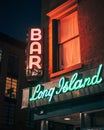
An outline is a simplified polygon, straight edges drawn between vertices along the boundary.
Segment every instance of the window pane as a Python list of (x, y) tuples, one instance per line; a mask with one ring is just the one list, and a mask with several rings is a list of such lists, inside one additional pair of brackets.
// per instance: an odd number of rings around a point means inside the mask
[(76, 38), (63, 44), (60, 44), (59, 47), (59, 54), (60, 58), (59, 59), (60, 69), (64, 69), (77, 64), (81, 62), (80, 55), (80, 48), (79, 37)]
[(78, 29), (78, 22), (77, 15), (77, 11), (75, 11), (75, 12), (65, 17), (60, 20), (59, 29), (59, 43), (62, 43), (68, 40), (69, 39), (70, 39), (78, 35), (79, 34)]
[(7, 77), (6, 80), (6, 85), (5, 92), (5, 96), (11, 98), (16, 98), (16, 94), (17, 84), (17, 80), (15, 79), (13, 79), (9, 77)]
[(8, 65), (7, 76), (9, 76), (13, 78), (17, 78), (18, 76), (18, 70), (19, 64), (18, 57), (15, 55), (9, 55), (8, 61)]

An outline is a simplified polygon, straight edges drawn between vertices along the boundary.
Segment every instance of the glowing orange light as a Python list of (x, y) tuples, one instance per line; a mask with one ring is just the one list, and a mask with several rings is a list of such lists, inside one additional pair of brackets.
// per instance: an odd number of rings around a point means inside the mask
[[(49, 37), (49, 69), (50, 77), (54, 77), (65, 73), (81, 67), (81, 63), (80, 46), (80, 41), (78, 27), (78, 19), (77, 15), (78, 2), (77, 4), (76, 0), (68, 0), (68, 1), (61, 5), (56, 8), (48, 13), (47, 14), (48, 18), (49, 16), (49, 31), (48, 29)], [(57, 25), (58, 31), (58, 42), (57, 42), (59, 46), (58, 52), (59, 54), (58, 60), (59, 70), (58, 69), (55, 73), (54, 71), (53, 60), (53, 45), (54, 43), (52, 38), (53, 36), (54, 31), (52, 27), (53, 20), (57, 20), (58, 22), (58, 27)]]

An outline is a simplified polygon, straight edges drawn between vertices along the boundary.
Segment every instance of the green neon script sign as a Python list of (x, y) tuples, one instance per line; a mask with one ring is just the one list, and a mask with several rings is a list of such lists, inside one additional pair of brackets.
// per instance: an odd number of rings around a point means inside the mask
[(39, 99), (49, 98), (49, 101), (50, 103), (54, 95), (58, 95), (62, 93), (64, 94), (65, 93), (70, 92), (81, 89), (87, 87), (93, 86), (101, 83), (103, 79), (102, 80), (101, 74), (102, 68), (102, 64), (100, 64), (98, 68), (98, 70), (96, 74), (91, 77), (80, 78), (78, 73), (73, 74), (71, 78), (68, 80), (65, 79), (65, 77), (63, 77), (60, 79), (58, 84), (59, 88), (53, 87), (49, 89), (45, 89), (41, 84), (38, 84), (35, 88), (35, 90), (32, 96), (29, 100), (32, 101), (41, 100)]

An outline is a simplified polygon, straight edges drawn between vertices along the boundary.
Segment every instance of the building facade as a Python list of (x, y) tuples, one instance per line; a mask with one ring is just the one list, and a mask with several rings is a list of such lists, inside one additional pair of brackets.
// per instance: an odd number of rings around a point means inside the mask
[(4, 34), (0, 33), (0, 130), (5, 130), (20, 129), (24, 126), (22, 126), (23, 118), (21, 109), (22, 89), (24, 86), (26, 81), (25, 74), (25, 44), (11, 37)]
[(38, 121), (37, 125), (37, 129), (44, 130), (85, 130), (89, 129), (94, 130), (104, 130), (104, 57), (103, 59), (104, 52), (104, 48), (103, 44), (104, 40), (103, 32), (104, 28), (104, 15), (103, 10), (104, 2), (103, 0), (97, 1), (99, 0), (62, 0), (58, 1), (48, 0), (43, 0), (42, 3), (42, 17), (41, 22), (43, 53), (43, 74), (37, 81), (37, 75), (34, 79), (35, 83), (34, 85), (32, 80), (30, 83), (30, 86), (23, 90), (23, 93), (26, 97), (22, 105), (24, 104), (23, 108), (28, 108), (33, 114), (34, 125)]

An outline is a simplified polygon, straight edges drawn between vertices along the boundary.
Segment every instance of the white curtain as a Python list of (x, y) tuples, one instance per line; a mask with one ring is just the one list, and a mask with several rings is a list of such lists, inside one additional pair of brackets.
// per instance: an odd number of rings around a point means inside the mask
[(59, 48), (60, 52), (59, 50), (60, 54), (59, 53), (60, 56), (60, 68), (63, 69), (67, 68), (76, 64), (80, 63), (81, 62), (80, 53), (80, 46), (79, 37), (78, 37), (74, 39), (65, 43), (62, 45), (61, 44)]
[(67, 41), (67, 40), (72, 38), (79, 34), (78, 28), (78, 24), (77, 11), (75, 11), (75, 12), (65, 17), (60, 20), (59, 29), (59, 43), (63, 43), (63, 42)]
[(22, 102), (21, 109), (26, 108), (28, 107), (29, 95), (29, 88), (25, 88), (24, 90), (23, 88), (22, 98)]
[(59, 58), (60, 56), (59, 60), (60, 68), (63, 69), (64, 69), (79, 63), (81, 62), (80, 53), (80, 46), (79, 37), (78, 24), (77, 11), (73, 12), (74, 13), (67, 15), (69, 16), (66, 16), (60, 20), (59, 27), (59, 37), (58, 35), (59, 43)]

